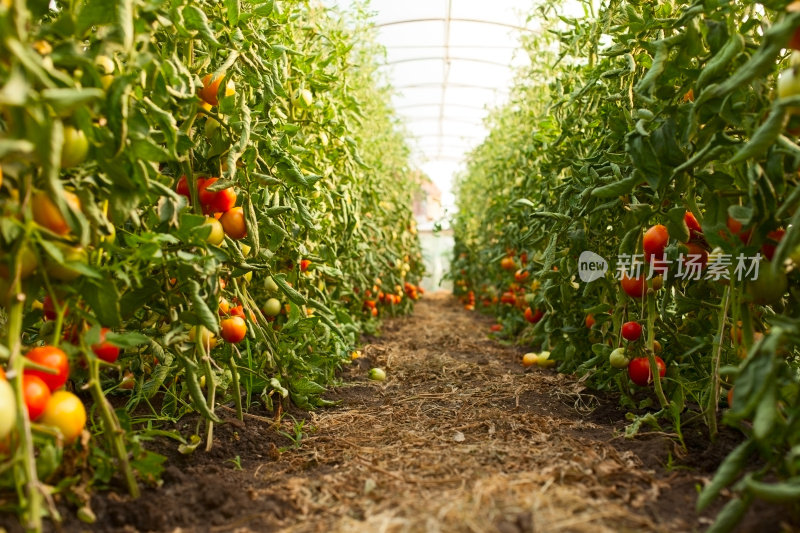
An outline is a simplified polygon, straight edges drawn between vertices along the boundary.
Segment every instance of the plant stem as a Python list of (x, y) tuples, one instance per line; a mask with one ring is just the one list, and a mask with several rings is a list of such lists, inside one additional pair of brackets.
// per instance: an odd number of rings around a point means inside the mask
[(662, 409), (666, 409), (669, 405), (662, 388), (659, 370), (656, 362), (654, 350), (656, 309), (655, 295), (654, 291), (648, 290), (646, 298), (647, 298), (647, 352), (650, 368), (650, 372), (653, 377), (654, 389), (660, 405)]
[(123, 436), (124, 432), (114, 411), (104, 395), (99, 378), (99, 360), (93, 357), (89, 361), (90, 380), (87, 386), (100, 413), (104, 429), (110, 445), (118, 460), (130, 494), (134, 498), (139, 498), (140, 492), (129, 459)]
[(712, 443), (716, 438), (718, 430), (716, 417), (718, 408), (720, 384), (719, 371), (722, 347), (722, 339), (724, 334), (725, 324), (730, 302), (731, 292), (731, 284), (726, 287), (723, 299), (723, 308), (718, 320), (719, 324), (714, 346), (714, 353), (712, 358), (711, 375), (711, 386), (706, 409), (706, 418), (709, 429), (709, 436)]
[[(21, 285), (18, 276), (14, 281), (13, 300), (10, 305), (8, 325), (8, 336), (7, 345), (10, 351), (9, 368), (13, 369), (14, 377), (10, 381), (15, 393), (16, 405), (16, 426), (18, 431), (19, 445), (16, 452), (15, 462), (21, 460), (22, 466), (21, 473), (15, 469), (15, 483), (20, 500), (23, 504), (23, 517), (25, 530), (42, 531), (41, 509), (43, 500), (37, 473), (35, 454), (30, 423), (25, 402), (22, 381), (25, 365), (25, 361), (21, 351), (21, 342), (23, 310), (25, 299), (25, 294), (21, 292)], [(27, 503), (23, 494), (27, 491)], [(19, 272), (19, 264), (14, 271)]]
[(237, 415), (237, 418), (241, 421), (243, 421), (243, 412), (242, 408), (240, 384), (235, 354), (236, 348), (232, 345), (229, 358), (229, 364), (232, 375), (232, 380), (234, 392), (234, 397)]

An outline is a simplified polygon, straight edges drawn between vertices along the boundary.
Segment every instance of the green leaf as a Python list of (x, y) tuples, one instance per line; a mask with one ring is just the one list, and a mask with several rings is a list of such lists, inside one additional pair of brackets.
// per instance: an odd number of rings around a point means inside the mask
[(286, 275), (284, 274), (278, 274), (272, 276), (273, 279), (283, 293), (294, 303), (299, 306), (306, 304), (308, 300), (293, 288), (289, 286), (285, 279)]
[(199, 320), (201, 324), (215, 334), (219, 336), (219, 323), (216, 314), (212, 312), (205, 300), (200, 296), (200, 285), (194, 280), (189, 280), (186, 282), (192, 303), (192, 311)]
[(81, 292), (84, 299), (88, 304), (98, 321), (105, 326), (111, 328), (119, 327), (121, 323), (121, 319), (119, 303), (120, 299), (116, 286), (113, 281), (103, 278), (99, 279), (87, 278), (83, 277), (80, 284)]
[(183, 8), (182, 13), (186, 27), (192, 30), (198, 31), (203, 38), (208, 42), (216, 46), (221, 46), (209, 26), (208, 20), (205, 13), (200, 8), (193, 5), (189, 5)]

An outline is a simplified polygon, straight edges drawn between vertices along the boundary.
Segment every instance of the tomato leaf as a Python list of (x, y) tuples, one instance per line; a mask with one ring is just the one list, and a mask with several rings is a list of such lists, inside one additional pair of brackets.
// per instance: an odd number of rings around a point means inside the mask
[(99, 322), (107, 327), (114, 328), (119, 327), (121, 321), (119, 293), (114, 282), (108, 279), (102, 278), (98, 279), (85, 277), (80, 282), (81, 293)]
[(201, 296), (201, 288), (198, 282), (194, 280), (188, 280), (186, 283), (192, 304), (192, 311), (199, 321), (203, 325), (212, 332), (217, 335), (219, 334), (219, 322), (215, 313), (212, 312), (206, 302)]

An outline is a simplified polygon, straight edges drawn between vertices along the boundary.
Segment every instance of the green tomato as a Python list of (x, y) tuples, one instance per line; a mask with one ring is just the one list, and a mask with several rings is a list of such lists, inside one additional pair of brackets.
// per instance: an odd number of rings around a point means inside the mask
[(107, 56), (103, 55), (98, 55), (95, 59), (95, 64), (98, 68), (98, 72), (103, 75), (108, 75), (112, 74), (115, 70), (115, 65), (112, 59)]
[(265, 315), (274, 317), (280, 314), (282, 306), (280, 301), (276, 298), (269, 298), (265, 304), (263, 311)]
[(81, 271), (74, 268), (69, 265), (82, 264), (88, 263), (88, 255), (85, 249), (81, 247), (75, 247), (54, 243), (61, 251), (64, 260), (63, 263), (59, 263), (49, 257), (45, 261), (45, 270), (49, 276), (58, 280), (68, 282), (73, 281), (82, 275)]
[(15, 426), (16, 418), (16, 404), (14, 392), (10, 384), (6, 381), (5, 377), (0, 378), (0, 440), (5, 439), (10, 433)]
[(64, 138), (62, 147), (61, 164), (61, 168), (69, 168), (74, 167), (82, 163), (86, 158), (88, 154), (89, 146), (88, 140), (83, 131), (70, 126), (66, 126), (63, 131)]
[(619, 369), (627, 368), (629, 361), (624, 348), (620, 347), (612, 351), (609, 357), (609, 361), (612, 367)]
[(768, 261), (762, 260), (759, 266), (758, 276), (756, 280), (747, 282), (746, 289), (753, 302), (760, 305), (773, 305), (778, 303), (786, 292), (788, 288), (788, 280), (785, 272), (781, 268), (777, 273), (773, 273), (772, 268), (772, 264)]
[(220, 127), (220, 123), (212, 117), (207, 117), (204, 130), (207, 139), (211, 140), (213, 136), (217, 133)]
[(272, 276), (270, 276), (266, 278), (265, 283), (265, 287), (267, 291), (272, 292), (278, 292), (279, 288), (278, 286), (273, 279)]
[(373, 368), (369, 370), (368, 375), (369, 379), (377, 381), (384, 381), (386, 378), (386, 374), (384, 370), (380, 368)]
[(208, 243), (216, 246), (223, 242), (225, 234), (223, 227), (219, 220), (213, 217), (207, 217), (201, 226), (204, 230), (206, 226), (210, 226), (210, 230), (208, 234), (205, 238)]
[(786, 98), (800, 94), (800, 77), (794, 67), (782, 71), (778, 77), (777, 86), (777, 94), (779, 98)]

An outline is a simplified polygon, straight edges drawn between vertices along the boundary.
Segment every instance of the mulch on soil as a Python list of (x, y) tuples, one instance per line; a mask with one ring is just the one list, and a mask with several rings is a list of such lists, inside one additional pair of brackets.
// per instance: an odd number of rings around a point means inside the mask
[[(304, 418), (305, 435), (299, 448), (278, 452), (292, 445), (269, 420), (250, 415), (243, 425), (225, 424), (216, 429), (214, 450), (182, 457), (169, 444), (170, 465), (161, 487), (147, 491), (135, 502), (114, 493), (95, 496), (92, 504), (99, 521), (91, 527), (69, 518), (64, 531), (165, 531), (418, 532), (422, 531), (541, 532), (699, 531), (706, 528), (718, 506), (700, 517), (693, 512), (698, 487), (708, 481), (724, 453), (735, 445), (738, 437), (733, 431), (724, 435), (729, 442), (710, 449), (699, 432), (695, 440), (687, 430), (689, 455), (678, 460), (673, 440), (662, 434), (647, 434), (633, 440), (623, 438), (624, 413), (616, 408), (616, 399), (594, 395), (575, 379), (549, 371), (522, 369), (520, 348), (504, 346), (488, 338), (489, 319), (464, 311), (449, 294), (434, 294), (421, 301), (413, 316), (387, 321), (381, 337), (365, 339), (364, 357), (345, 370), (344, 384), (331, 391), (328, 398), (342, 402), (337, 407), (293, 415)], [(755, 507), (739, 530), (781, 531), (781, 515)], [(385, 383), (366, 380), (367, 369), (378, 365), (388, 372)], [(292, 434), (293, 419), (284, 417), (280, 430)], [(184, 426), (189, 433), (195, 422), (187, 421)]]

